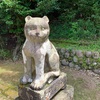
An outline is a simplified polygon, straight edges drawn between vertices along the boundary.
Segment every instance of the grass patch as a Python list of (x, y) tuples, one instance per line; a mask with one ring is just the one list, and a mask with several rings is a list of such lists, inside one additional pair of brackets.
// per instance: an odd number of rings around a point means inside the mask
[(55, 39), (51, 39), (52, 43), (57, 47), (64, 48), (77, 50), (90, 51), (100, 51), (100, 40), (99, 39), (95, 41), (85, 40), (62, 40), (64, 39), (59, 40)]

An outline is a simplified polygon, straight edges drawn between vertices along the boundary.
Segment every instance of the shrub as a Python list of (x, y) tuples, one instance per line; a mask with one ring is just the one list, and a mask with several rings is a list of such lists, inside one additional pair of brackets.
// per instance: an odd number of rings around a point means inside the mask
[(9, 50), (5, 49), (0, 49), (0, 59), (2, 59), (6, 60), (7, 58), (11, 57), (11, 52)]
[(97, 29), (94, 24), (95, 23), (90, 20), (79, 20), (76, 22), (72, 22), (71, 24), (71, 28), (69, 30), (69, 38), (73, 38), (76, 39), (74, 38), (79, 39), (97, 39), (98, 38), (98, 34)]
[(52, 24), (51, 25), (51, 33), (50, 37), (53, 38), (57, 38), (61, 39), (59, 38), (68, 39), (78, 39), (76, 40), (85, 39), (90, 39), (90, 40), (94, 39), (95, 40), (99, 38), (100, 37), (100, 33), (97, 27), (99, 27), (99, 25), (96, 25), (95, 27), (95, 23), (89, 19), (87, 20), (80, 19), (74, 22), (66, 23), (68, 22), (62, 23), (60, 23), (56, 22)]

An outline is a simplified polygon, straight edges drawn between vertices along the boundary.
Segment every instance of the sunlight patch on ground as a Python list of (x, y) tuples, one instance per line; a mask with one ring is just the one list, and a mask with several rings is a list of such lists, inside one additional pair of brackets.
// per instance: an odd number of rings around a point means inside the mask
[(18, 88), (19, 80), (23, 72), (23, 65), (21, 61), (17, 62), (16, 63), (7, 61), (8, 62), (0, 63), (0, 100), (14, 100), (18, 95)]
[[(15, 99), (18, 96), (18, 92), (17, 92), (18, 90), (17, 90), (17, 85), (11, 84), (11, 83), (7, 83), (2, 80), (2, 81), (0, 81), (0, 92), (2, 95), (0, 95), (0, 100), (1, 100), (1, 96), (2, 98), (6, 98), (6, 99), (4, 99), (4, 100), (7, 100), (10, 99), (10, 100)], [(9, 98), (7, 99), (7, 98)], [(3, 99), (2, 100), (3, 100)]]

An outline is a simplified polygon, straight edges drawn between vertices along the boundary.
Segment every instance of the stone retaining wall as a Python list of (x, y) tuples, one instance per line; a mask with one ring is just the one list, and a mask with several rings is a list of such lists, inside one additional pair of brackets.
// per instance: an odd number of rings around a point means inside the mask
[(60, 59), (61, 65), (66, 66), (73, 67), (77, 69), (93, 69), (100, 68), (100, 53), (96, 51), (97, 52), (88, 51), (74, 50), (70, 50), (63, 48), (57, 48), (57, 50), (60, 56)]

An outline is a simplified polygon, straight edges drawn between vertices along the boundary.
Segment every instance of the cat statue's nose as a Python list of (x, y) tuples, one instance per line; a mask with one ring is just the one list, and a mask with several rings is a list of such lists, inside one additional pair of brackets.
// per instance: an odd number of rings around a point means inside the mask
[(39, 33), (36, 33), (36, 36), (39, 36)]

